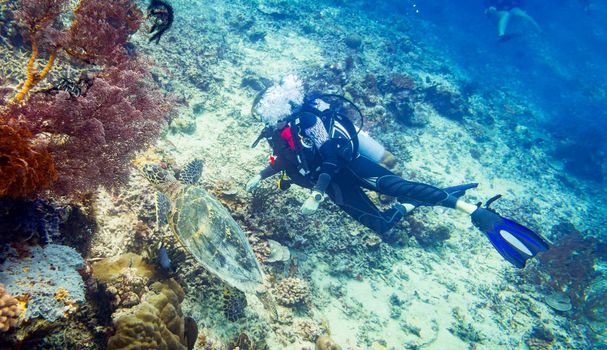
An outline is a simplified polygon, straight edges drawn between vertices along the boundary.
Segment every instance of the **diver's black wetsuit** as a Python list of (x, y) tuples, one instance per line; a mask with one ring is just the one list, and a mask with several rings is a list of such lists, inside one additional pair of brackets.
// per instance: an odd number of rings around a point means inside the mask
[[(383, 212), (375, 206), (364, 192), (363, 188), (387, 195), (395, 197), (401, 202), (411, 203), (417, 206), (442, 206), (454, 208), (457, 198), (438, 188), (427, 184), (412, 182), (403, 179), (377, 163), (359, 155), (355, 155), (353, 160), (346, 160), (338, 156), (337, 142), (332, 139), (327, 140), (319, 150), (314, 147), (304, 149), (298, 137), (285, 138), (284, 133), (287, 128), (275, 131), (271, 142), (275, 156), (275, 161), (260, 173), (263, 179), (282, 171), (286, 172), (292, 182), (304, 188), (313, 188), (321, 192), (325, 192), (338, 206), (362, 224), (378, 233), (383, 234), (392, 228), (403, 216), (396, 207)], [(314, 169), (307, 175), (302, 174), (304, 169)], [(298, 134), (297, 130), (292, 130), (294, 135)]]
[(497, 11), (509, 11), (513, 9), (514, 8), (520, 8), (524, 5), (522, 0), (486, 0), (485, 2), (485, 6), (486, 8), (491, 7), (495, 7)]

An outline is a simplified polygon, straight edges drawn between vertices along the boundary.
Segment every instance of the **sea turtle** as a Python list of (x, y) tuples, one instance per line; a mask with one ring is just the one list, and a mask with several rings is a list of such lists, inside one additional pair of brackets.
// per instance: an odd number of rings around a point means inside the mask
[(142, 166), (142, 171), (144, 175), (158, 190), (156, 198), (157, 225), (163, 226), (168, 224), (171, 230), (183, 245), (203, 267), (230, 285), (244, 292), (256, 292), (263, 281), (263, 273), (244, 232), (231, 216), (224, 206), (220, 203), (201, 186), (197, 184), (202, 174), (203, 162), (197, 158), (182, 169), (177, 180), (172, 172), (165, 169), (156, 164), (147, 163)]

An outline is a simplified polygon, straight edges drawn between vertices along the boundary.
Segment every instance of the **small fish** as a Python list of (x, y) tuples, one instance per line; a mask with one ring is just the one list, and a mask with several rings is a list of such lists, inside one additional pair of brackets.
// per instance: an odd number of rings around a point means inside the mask
[(158, 256), (157, 261), (158, 259), (158, 264), (164, 269), (168, 271), (172, 270), (172, 262), (165, 247), (161, 246), (158, 251)]

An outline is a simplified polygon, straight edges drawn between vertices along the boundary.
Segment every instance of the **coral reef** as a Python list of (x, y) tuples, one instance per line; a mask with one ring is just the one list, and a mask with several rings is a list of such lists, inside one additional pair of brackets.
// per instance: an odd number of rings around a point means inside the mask
[(249, 337), (246, 333), (239, 333), (233, 340), (227, 344), (227, 349), (230, 350), (252, 350), (256, 349), (253, 344), (253, 343)]
[[(125, 181), (129, 170), (129, 162), (134, 153), (148, 146), (159, 134), (173, 102), (155, 90), (148, 70), (149, 62), (131, 56), (125, 47), (130, 37), (140, 26), (143, 14), (132, 0), (103, 1), (81, 0), (75, 10), (73, 19), (68, 29), (52, 23), (69, 8), (67, 1), (21, 0), (15, 15), (31, 39), (32, 52), (27, 68), (28, 72), (26, 80), (8, 108), (3, 109), (0, 118), (3, 145), (0, 149), (2, 173), (7, 172), (0, 182), (0, 196), (10, 195), (19, 196), (27, 195), (45, 188), (54, 180), (53, 193), (61, 195), (69, 195), (73, 198), (102, 186), (112, 188)], [(79, 81), (86, 85), (85, 91), (78, 87), (76, 94), (61, 88), (32, 92), (32, 88), (50, 72), (59, 51), (81, 60), (75, 67), (84, 72)], [(49, 52), (49, 57), (45, 67), (39, 71), (35, 67), (39, 53)]]
[(113, 317), (116, 331), (109, 339), (107, 348), (111, 350), (124, 349), (146, 349), (175, 350), (188, 350), (185, 332), (185, 322), (180, 304), (184, 296), (183, 289), (174, 280), (170, 279), (164, 283), (156, 282), (150, 286), (150, 291), (143, 295), (141, 303), (127, 310), (118, 311)]
[(7, 121), (0, 114), (0, 197), (8, 196), (17, 197), (23, 197), (46, 188), (57, 178), (54, 164), (50, 154), (46, 149), (44, 143), (40, 140), (36, 140), (28, 129), (23, 127), (8, 125)]
[(50, 322), (63, 318), (67, 314), (73, 311), (77, 304), (82, 304), (85, 300), (84, 282), (79, 272), (84, 266), (84, 260), (74, 249), (66, 246), (54, 244), (49, 244), (43, 248), (37, 246), (29, 248), (29, 259), (23, 259), (15, 249), (10, 249), (7, 260), (0, 267), (0, 279), (5, 285), (6, 291), (15, 296), (27, 296), (28, 300), (23, 320), (32, 320), (38, 318), (42, 318)]
[(110, 296), (113, 308), (124, 307), (130, 307), (139, 304), (141, 298), (150, 282), (157, 273), (156, 268), (146, 263), (141, 256), (131, 253), (126, 254), (115, 257), (102, 260), (92, 265), (92, 275), (95, 279), (104, 284), (105, 290)]
[(316, 340), (315, 347), (316, 350), (341, 350), (342, 348), (341, 346), (336, 343), (328, 336), (324, 335), (325, 336), (321, 336)]
[(0, 284), (0, 332), (6, 332), (11, 328), (16, 326), (19, 320), (18, 301), (17, 299), (13, 297), (8, 293), (6, 291), (3, 284)]
[(15, 241), (24, 241), (35, 240), (41, 244), (47, 244), (60, 235), (60, 225), (65, 222), (70, 214), (70, 208), (60, 206), (51, 202), (41, 199), (32, 200), (22, 199), (0, 198), (0, 232), (2, 232), (0, 239), (0, 244), (3, 244)]
[(583, 304), (586, 298), (585, 293), (586, 289), (599, 274), (594, 268), (597, 257), (600, 256), (600, 252), (606, 249), (605, 244), (601, 242), (596, 238), (583, 234), (569, 226), (555, 225), (553, 231), (558, 231), (566, 227), (566, 232), (555, 233), (555, 235), (563, 237), (555, 241), (551, 249), (543, 254), (539, 258), (540, 262), (539, 271), (530, 269), (529, 274), (543, 273), (550, 277), (541, 280), (549, 285), (556, 291), (561, 291), (568, 294), (574, 307), (578, 307)]
[(467, 102), (463, 96), (438, 85), (432, 85), (424, 90), (424, 99), (427, 103), (431, 104), (440, 115), (452, 120), (461, 121), (463, 117), (470, 114)]
[(276, 285), (274, 292), (277, 302), (283, 305), (288, 306), (296, 306), (308, 302), (310, 296), (310, 292), (308, 284), (303, 280), (298, 278), (290, 277), (282, 280)]
[(26, 123), (34, 135), (44, 138), (47, 143), (47, 150), (52, 154), (59, 176), (53, 187), (53, 192), (64, 195), (75, 195), (94, 190), (99, 185), (111, 188), (126, 182), (130, 166), (130, 161), (136, 152), (145, 148), (158, 135), (165, 122), (166, 112), (171, 108), (168, 100), (148, 86), (149, 74), (136, 62), (131, 61), (123, 65), (106, 69), (94, 78), (92, 85), (84, 95), (74, 99), (67, 92), (61, 91), (54, 95), (34, 94), (25, 106), (14, 108), (12, 116)]
[(303, 320), (296, 323), (295, 326), (297, 332), (303, 339), (313, 343), (326, 331), (318, 323), (311, 320)]
[(450, 238), (450, 230), (446, 227), (442, 226), (434, 227), (430, 227), (412, 217), (409, 217), (406, 219), (410, 233), (421, 246), (426, 248), (435, 246), (440, 245), (444, 241)]
[(81, 0), (74, 14), (73, 24), (69, 29), (65, 38), (63, 38), (60, 44), (66, 51), (70, 55), (88, 63), (105, 64), (114, 64), (121, 63), (130, 58), (125, 46), (131, 35), (137, 31), (143, 18), (143, 13), (132, 0), (114, 0), (110, 1), (88, 0)]

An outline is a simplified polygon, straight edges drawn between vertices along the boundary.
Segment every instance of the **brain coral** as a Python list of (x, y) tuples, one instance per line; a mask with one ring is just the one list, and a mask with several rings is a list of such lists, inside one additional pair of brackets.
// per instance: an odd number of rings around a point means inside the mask
[[(0, 267), (0, 279), (5, 285), (6, 291), (14, 296), (21, 296), (30, 295), (24, 319), (28, 320), (40, 317), (52, 322), (63, 317), (73, 305), (83, 303), (85, 299), (84, 283), (81, 276), (77, 270), (84, 267), (84, 259), (72, 248), (67, 246), (54, 244), (49, 244), (44, 248), (37, 246), (30, 248), (30, 254), (29, 258), (23, 258), (13, 249), (8, 252), (6, 261)], [(57, 295), (63, 296), (59, 299)]]
[(107, 350), (125, 350), (146, 349), (169, 350), (187, 350), (187, 341), (185, 331), (185, 322), (180, 305), (184, 295), (183, 289), (174, 280), (170, 279), (164, 283), (156, 282), (150, 286), (150, 291), (143, 296), (140, 304), (129, 309), (123, 309), (124, 312), (118, 312), (113, 316), (116, 332), (109, 340)]

